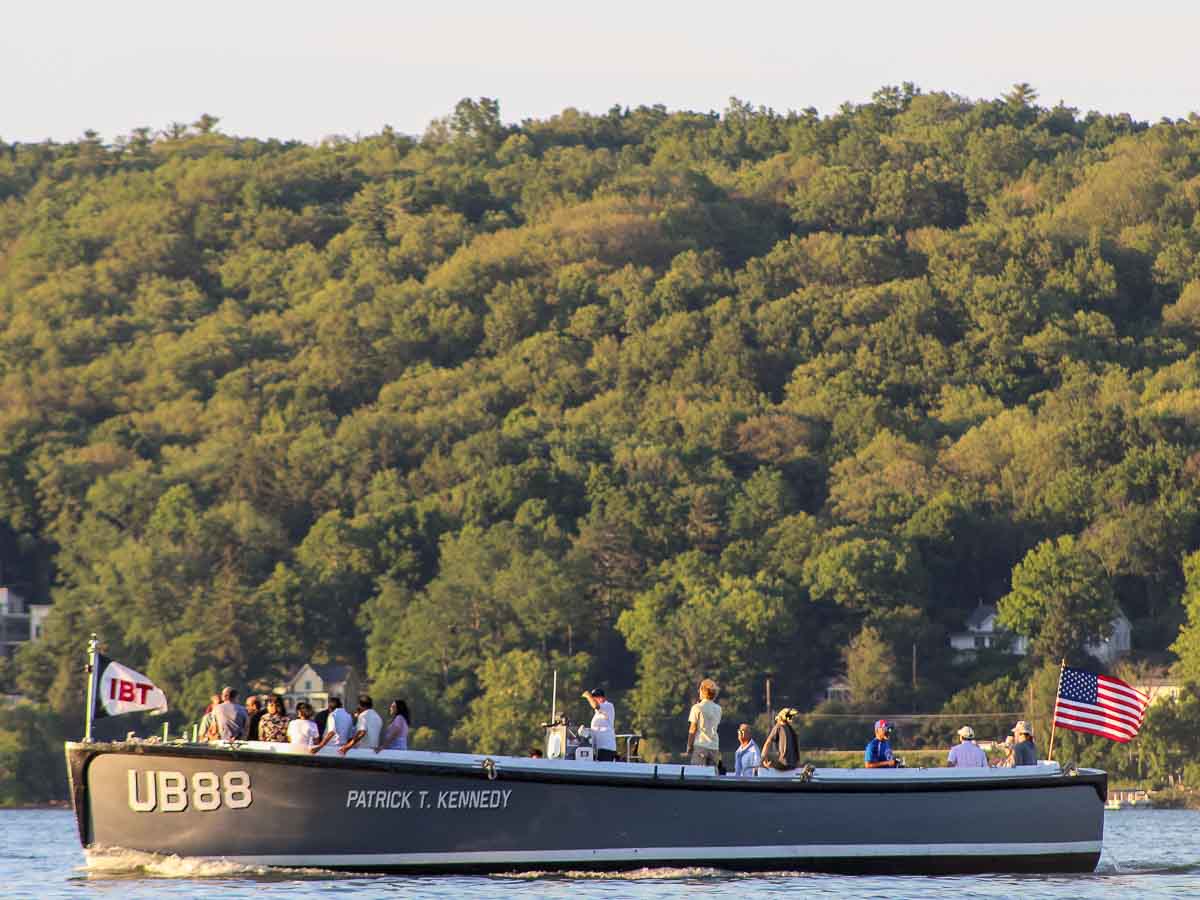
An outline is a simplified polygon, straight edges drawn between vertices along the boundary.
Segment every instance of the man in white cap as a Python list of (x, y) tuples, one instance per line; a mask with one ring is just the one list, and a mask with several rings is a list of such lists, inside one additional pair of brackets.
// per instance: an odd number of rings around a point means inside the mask
[(988, 767), (989, 763), (986, 753), (976, 744), (974, 730), (968, 725), (964, 725), (957, 732), (961, 742), (951, 749), (948, 756), (948, 766), (960, 768), (973, 767)]
[(1038, 765), (1037, 752), (1031, 729), (1027, 721), (1022, 720), (1017, 722), (1012, 731), (1015, 738), (1015, 743), (1013, 749), (1013, 766)]

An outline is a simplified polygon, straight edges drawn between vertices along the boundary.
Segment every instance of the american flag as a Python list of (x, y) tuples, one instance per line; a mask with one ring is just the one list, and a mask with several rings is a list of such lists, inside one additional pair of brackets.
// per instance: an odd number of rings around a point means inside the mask
[(1059, 727), (1101, 736), (1123, 743), (1132, 739), (1140, 729), (1150, 698), (1121, 680), (1064, 666), (1061, 674), (1054, 714), (1054, 723)]

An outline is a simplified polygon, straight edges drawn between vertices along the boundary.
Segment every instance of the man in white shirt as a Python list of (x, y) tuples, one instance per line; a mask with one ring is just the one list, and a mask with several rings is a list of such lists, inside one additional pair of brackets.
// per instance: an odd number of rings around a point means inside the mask
[(721, 718), (721, 707), (714, 702), (718, 691), (716, 683), (711, 678), (705, 678), (700, 683), (698, 691), (700, 700), (691, 708), (689, 715), (689, 730), (687, 752), (692, 765), (717, 767), (720, 762), (718, 728)]
[(344, 755), (348, 750), (362, 743), (368, 748), (373, 750), (378, 748), (383, 725), (381, 717), (373, 708), (373, 700), (369, 695), (361, 694), (358, 699), (358, 709), (355, 721), (355, 731), (351, 738), (338, 749), (339, 753)]
[(604, 688), (595, 688), (590, 691), (585, 691), (582, 696), (588, 701), (594, 711), (590, 726), (595, 761), (616, 761), (615, 710), (613, 704), (607, 700)]
[(319, 752), (327, 745), (339, 748), (350, 740), (353, 734), (353, 720), (343, 707), (339, 697), (329, 697), (328, 702), (329, 713), (326, 722), (326, 731), (320, 742), (310, 750), (314, 754)]
[(948, 756), (948, 766), (961, 768), (968, 767), (980, 767), (985, 768), (989, 766), (988, 758), (984, 750), (976, 744), (973, 729), (969, 726), (965, 725), (957, 731), (962, 742), (951, 749)]

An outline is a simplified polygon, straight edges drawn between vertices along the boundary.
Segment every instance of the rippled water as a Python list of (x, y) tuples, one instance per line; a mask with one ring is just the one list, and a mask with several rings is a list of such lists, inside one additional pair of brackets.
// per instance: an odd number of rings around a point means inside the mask
[(1096, 874), (1079, 876), (850, 877), (786, 872), (746, 875), (705, 868), (635, 870), (616, 874), (575, 873), (544, 875), (535, 872), (491, 877), (420, 877), (357, 875), (309, 870), (267, 870), (222, 863), (129, 854), (84, 861), (71, 813), (61, 810), (0, 811), (0, 893), (5, 897), (81, 897), (144, 898), (218, 896), (222, 898), (313, 897), (332, 891), (363, 897), (482, 897), (662, 898), (802, 896), (853, 896), (857, 898), (969, 898), (1123, 896), (1135, 899), (1200, 895), (1200, 812), (1133, 810), (1106, 813), (1105, 852)]

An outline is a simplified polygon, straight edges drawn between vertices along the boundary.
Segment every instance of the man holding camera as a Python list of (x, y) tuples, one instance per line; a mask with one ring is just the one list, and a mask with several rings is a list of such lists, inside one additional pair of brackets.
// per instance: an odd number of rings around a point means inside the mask
[(866, 768), (893, 768), (897, 766), (889, 740), (893, 729), (890, 723), (882, 719), (875, 722), (874, 729), (875, 737), (866, 745), (864, 759)]

